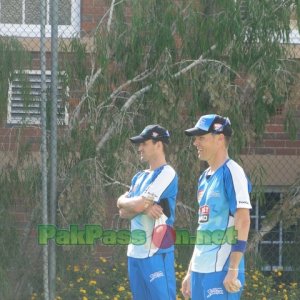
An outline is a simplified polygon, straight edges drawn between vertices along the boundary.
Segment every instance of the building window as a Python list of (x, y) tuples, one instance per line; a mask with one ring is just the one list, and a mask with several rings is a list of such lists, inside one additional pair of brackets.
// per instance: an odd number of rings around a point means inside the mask
[[(31, 37), (40, 37), (40, 0), (0, 0), (0, 36)], [(65, 38), (78, 37), (80, 30), (80, 0), (58, 0), (58, 31), (59, 37)], [(46, 38), (51, 36), (51, 31), (50, 0), (47, 0)]]
[[(259, 244), (256, 249), (257, 254), (260, 259), (260, 265), (263, 271), (269, 271), (278, 269), (282, 269), (288, 271), (295, 270), (295, 266), (299, 263), (295, 264), (295, 255), (299, 246), (299, 226), (295, 226), (285, 229), (284, 224), (284, 220), (281, 220), (269, 233), (265, 235), (263, 239)], [(264, 200), (256, 200), (252, 203), (253, 207), (251, 214), (251, 231), (260, 231), (262, 222), (266, 217), (267, 213), (277, 204), (282, 200), (282, 194), (279, 190), (275, 192), (268, 192), (264, 194)]]
[[(37, 125), (41, 124), (41, 72), (38, 70), (26, 70), (21, 73), (16, 71), (13, 78), (9, 83), (7, 119), (7, 124), (12, 125)], [(68, 96), (68, 88), (63, 85), (64, 73), (60, 73), (58, 88), (58, 98), (57, 119), (59, 125), (68, 125), (68, 112), (65, 104)], [(51, 71), (46, 71), (47, 95), (47, 99), (51, 99), (50, 95), (51, 77)], [(47, 101), (47, 117), (49, 117), (51, 109), (50, 101)]]

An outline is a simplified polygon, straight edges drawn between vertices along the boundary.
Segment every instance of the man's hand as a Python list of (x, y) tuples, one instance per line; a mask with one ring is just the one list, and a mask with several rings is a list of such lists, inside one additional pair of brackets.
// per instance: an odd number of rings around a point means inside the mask
[(227, 274), (223, 282), (225, 289), (230, 293), (238, 292), (239, 291), (241, 287), (241, 283), (240, 282), (237, 278), (238, 274), (238, 270), (228, 270)]
[(117, 202), (117, 206), (119, 209), (122, 208), (122, 202), (123, 198), (127, 198), (128, 192), (126, 192), (118, 198)]
[(152, 205), (150, 205), (145, 209), (144, 213), (150, 217), (154, 219), (156, 219), (160, 218), (163, 213), (163, 211), (162, 207), (156, 204)]
[(191, 277), (190, 279), (191, 275), (189, 272), (188, 272), (182, 282), (182, 284), (181, 291), (185, 299), (189, 299), (191, 296), (191, 283), (190, 285)]

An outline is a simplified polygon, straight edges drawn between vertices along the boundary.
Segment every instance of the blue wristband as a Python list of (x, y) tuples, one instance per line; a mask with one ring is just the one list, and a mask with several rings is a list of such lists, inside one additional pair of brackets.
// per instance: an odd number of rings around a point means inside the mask
[(233, 244), (231, 248), (231, 252), (240, 252), (244, 253), (246, 249), (247, 245), (247, 241), (241, 240), (237, 240), (236, 244)]

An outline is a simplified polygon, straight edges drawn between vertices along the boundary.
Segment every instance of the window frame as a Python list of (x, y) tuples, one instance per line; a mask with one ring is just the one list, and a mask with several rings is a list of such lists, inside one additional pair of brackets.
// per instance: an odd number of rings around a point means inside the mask
[[(20, 114), (26, 115), (25, 118), (18, 117), (14, 117), (11, 115), (15, 113), (12, 105), (13, 99), (13, 92), (14, 86), (18, 86), (18, 80), (16, 81), (9, 81), (8, 99), (7, 104), (7, 119), (6, 123), (10, 126), (18, 126), (23, 125), (21, 126), (41, 125), (41, 118), (40, 111), (38, 117), (30, 115), (35, 113), (28, 108), (29, 114), (23, 106), (19, 108), (14, 108), (17, 110), (21, 110)], [(58, 115), (57, 122), (58, 120), (58, 125), (62, 125), (67, 126), (69, 122), (69, 116), (68, 111), (66, 103), (63, 108), (65, 110), (61, 118), (58, 111)], [(23, 70), (22, 73), (29, 75), (27, 76), (33, 75), (33, 76), (37, 75), (41, 75), (41, 70)], [(47, 69), (46, 74), (46, 80), (49, 84), (51, 82), (51, 71)], [(67, 85), (64, 91), (66, 97), (69, 98), (69, 89)], [(36, 96), (35, 102), (39, 101), (42, 99)], [(58, 101), (59, 104), (62, 100), (60, 97)], [(31, 90), (34, 89), (34, 86), (31, 86)], [(20, 71), (15, 71), (16, 75)], [(60, 72), (60, 74), (64, 75), (64, 72)], [(50, 77), (47, 81), (47, 77)], [(20, 100), (24, 102), (24, 99)], [(30, 81), (33, 82), (35, 81)], [(33, 94), (34, 96), (34, 91)]]
[[(23, 24), (1, 23), (0, 21), (0, 36), (28, 37), (32, 38), (35, 37), (40, 37), (40, 24), (29, 24), (21, 23)], [(71, 25), (58, 25), (58, 36), (62, 38), (71, 38), (78, 37), (80, 32), (80, 0), (71, 0)], [(46, 20), (45, 33), (46, 37), (51, 37), (51, 25), (49, 25), (49, 4), (51, 0), (47, 0), (47, 15)], [(23, 11), (22, 16), (22, 22), (24, 22), (25, 16)], [(23, 7), (26, 0), (22, 0), (22, 5)], [(1, 2), (0, 4), (0, 11), (1, 9)]]
[[(271, 264), (266, 263), (261, 266), (261, 271), (272, 271), (276, 270), (293, 271), (292, 266), (285, 265), (283, 262), (284, 261), (283, 252), (283, 246), (286, 244), (292, 244), (296, 242), (284, 239), (284, 231), (283, 222), (282, 220), (278, 222), (278, 240), (270, 240), (263, 238), (256, 246), (255, 251), (258, 255), (263, 250), (259, 249), (261, 245), (273, 245), (278, 246), (277, 258), (278, 264), (274, 264), (270, 265)], [(265, 219), (266, 215), (260, 215), (260, 203), (259, 199), (255, 199), (255, 208), (252, 212), (250, 216), (251, 218), (251, 222), (255, 222), (252, 230), (257, 233), (260, 229), (260, 220)], [(282, 201), (283, 193), (283, 189), (279, 187), (267, 187), (264, 192), (266, 194), (270, 193), (274, 193), (279, 194), (280, 200), (278, 201)]]

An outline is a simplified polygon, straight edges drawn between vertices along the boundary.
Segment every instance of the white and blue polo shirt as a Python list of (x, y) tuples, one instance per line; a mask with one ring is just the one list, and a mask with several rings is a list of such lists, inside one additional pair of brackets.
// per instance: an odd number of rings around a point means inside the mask
[(146, 198), (152, 198), (156, 202), (163, 207), (163, 214), (159, 219), (155, 220), (142, 213), (135, 216), (131, 221), (131, 232), (137, 230), (141, 230), (145, 232), (146, 241), (143, 245), (129, 244), (127, 252), (127, 256), (135, 258), (143, 258), (150, 257), (158, 253), (166, 253), (175, 249), (173, 245), (167, 248), (163, 249), (158, 248), (152, 241), (152, 234), (155, 227), (164, 224), (171, 226), (173, 226), (175, 216), (176, 198), (178, 190), (178, 177), (174, 169), (169, 165), (164, 165), (152, 171), (145, 170), (138, 173), (133, 177), (130, 190), (129, 191), (128, 197), (143, 196)]
[[(208, 176), (209, 168), (200, 176), (198, 183), (199, 222), (197, 233), (196, 242), (192, 259), (191, 269), (193, 272), (204, 273), (219, 272), (217, 271), (227, 270), (229, 262), (229, 258), (231, 250), (231, 246), (236, 240), (237, 236), (234, 229), (234, 217), (235, 213), (238, 208), (243, 208), (252, 209), (249, 194), (251, 191), (251, 185), (246, 176), (243, 170), (237, 163), (229, 158), (225, 163), (216, 170), (212, 175)], [(239, 268), (242, 273), (244, 269), (244, 262), (242, 258)]]

